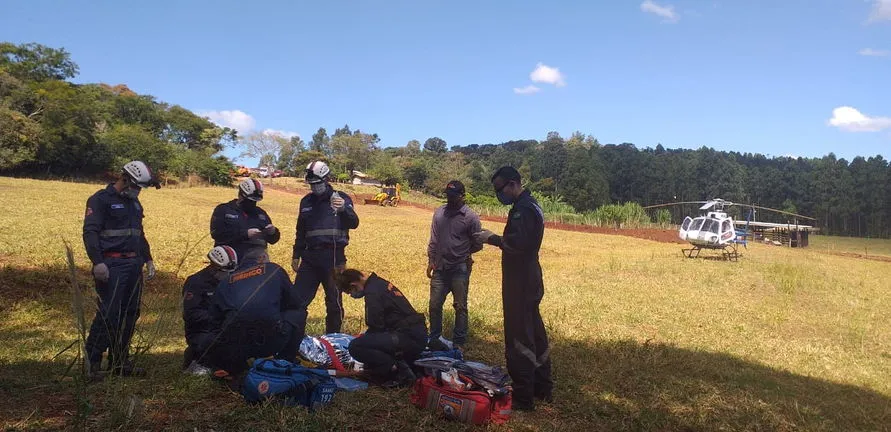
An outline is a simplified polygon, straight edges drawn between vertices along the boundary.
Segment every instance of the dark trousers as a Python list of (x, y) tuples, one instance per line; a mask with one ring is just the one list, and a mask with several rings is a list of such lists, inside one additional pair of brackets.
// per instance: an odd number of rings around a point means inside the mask
[(143, 283), (142, 270), (144, 262), (140, 256), (133, 258), (107, 258), (103, 261), (109, 268), (109, 277), (107, 283), (95, 280), (97, 296), (97, 311), (92, 323), (85, 344), (85, 349), (91, 366), (100, 364), (104, 351), (109, 350), (109, 367), (116, 366), (127, 360), (129, 353), (129, 346), (140, 311), (141, 296)]
[(208, 364), (208, 352), (210, 347), (214, 344), (218, 334), (217, 332), (205, 331), (191, 333), (186, 335), (186, 340), (188, 348), (187, 352), (191, 356), (184, 361), (186, 367), (188, 363), (192, 361), (197, 361), (201, 364)]
[(410, 366), (423, 350), (426, 344), (426, 328), (420, 325), (409, 329), (395, 331), (366, 333), (350, 342), (348, 350), (352, 357), (363, 364), (363, 368), (378, 378), (387, 379), (392, 373), (392, 368), (398, 360), (405, 360)]
[(236, 374), (248, 369), (247, 360), (251, 358), (273, 357), (293, 362), (296, 359), (300, 336), (292, 324), (283, 321), (273, 322), (262, 320), (256, 321), (236, 321), (225, 328), (216, 340), (209, 347), (207, 356), (200, 363), (225, 370), (231, 374)]
[(539, 309), (544, 292), (540, 266), (538, 262), (511, 262), (503, 259), (503, 284), (502, 288), (506, 361), (513, 388), (513, 399), (519, 404), (533, 404), (533, 396), (550, 397), (553, 388), (549, 342)]
[(326, 318), (326, 333), (340, 333), (344, 316), (344, 311), (342, 303), (342, 295), (335, 285), (333, 278), (334, 267), (346, 265), (343, 256), (343, 250), (336, 251), (332, 249), (321, 249), (323, 250), (305, 251), (296, 275), (294, 286), (301, 299), (301, 304), (304, 314), (298, 329), (301, 334), (305, 334), (305, 326), (309, 306), (315, 298), (320, 283), (325, 291)]
[(466, 264), (461, 264), (452, 269), (434, 271), (430, 286), (430, 301), (429, 305), (430, 335), (431, 340), (439, 338), (442, 333), (442, 324), (443, 306), (448, 293), (452, 294), (455, 317), (453, 336), (453, 343), (463, 346), (466, 342), (468, 330), (468, 311), (467, 304), (469, 285), (469, 272)]

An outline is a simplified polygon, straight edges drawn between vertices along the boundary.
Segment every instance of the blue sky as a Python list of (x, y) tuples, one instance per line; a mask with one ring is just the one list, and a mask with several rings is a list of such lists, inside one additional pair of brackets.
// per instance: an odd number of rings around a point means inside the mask
[(830, 152), (850, 160), (854, 155), (891, 155), (891, 0), (624, 0), (539, 2), (427, 0), (371, 1), (167, 1), (131, 2), (108, 0), (85, 2), (33, 0), (0, 0), (0, 40), (39, 43), (68, 50), (81, 69), (76, 82), (124, 83), (132, 89), (206, 114), (222, 124), (256, 130), (279, 130), (309, 138), (322, 125), (330, 132), (344, 124), (381, 135), (384, 146), (403, 146), (408, 140), (440, 136), (451, 146), (529, 138), (542, 139), (553, 129), (568, 137), (575, 129), (595, 136), (603, 143), (633, 142), (639, 147), (697, 148), (701, 146), (774, 155), (821, 156)]

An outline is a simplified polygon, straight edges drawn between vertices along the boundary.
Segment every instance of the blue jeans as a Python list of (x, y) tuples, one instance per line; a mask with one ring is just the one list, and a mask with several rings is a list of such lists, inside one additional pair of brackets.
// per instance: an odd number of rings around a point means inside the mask
[(455, 322), (452, 341), (456, 344), (462, 345), (466, 343), (468, 328), (468, 314), (467, 303), (469, 284), (469, 272), (466, 264), (461, 264), (454, 268), (446, 270), (435, 270), (431, 279), (429, 308), (430, 330), (430, 339), (434, 340), (440, 337), (442, 333), (442, 310), (447, 295), (451, 292), (453, 299), (453, 305), (455, 312)]

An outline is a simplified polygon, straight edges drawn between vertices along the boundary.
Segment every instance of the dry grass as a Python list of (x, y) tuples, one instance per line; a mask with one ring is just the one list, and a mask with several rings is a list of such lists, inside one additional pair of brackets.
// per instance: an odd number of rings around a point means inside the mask
[(814, 235), (809, 238), (810, 246), (815, 249), (832, 253), (851, 253), (860, 254), (868, 256), (878, 256), (891, 257), (891, 239), (861, 238)]
[[(826, 255), (817, 248), (800, 250), (752, 244), (738, 263), (682, 258), (678, 246), (623, 237), (548, 230), (541, 255), (547, 293), (541, 309), (552, 339), (557, 402), (530, 414), (517, 414), (509, 425), (491, 430), (889, 430), (891, 415), (891, 263)], [(155, 343), (142, 362), (151, 368), (148, 378), (116, 380), (88, 387), (87, 427), (165, 430), (332, 430), (464, 430), (462, 426), (437, 420), (409, 405), (407, 392), (373, 389), (357, 394), (339, 394), (331, 408), (313, 416), (300, 410), (246, 406), (239, 397), (204, 380), (180, 375), (178, 368), (183, 343), (179, 298), (183, 278), (203, 266), (203, 253), (212, 245), (207, 235), (212, 207), (235, 196), (234, 188), (152, 189), (140, 196), (146, 210), (146, 228), (161, 274), (149, 284), (139, 331)], [(0, 371), (0, 396), (17, 402), (0, 406), (0, 418), (6, 428), (36, 429), (71, 428), (80, 402), (74, 384), (59, 377), (74, 354), (52, 357), (78, 337), (73, 323), (62, 239), (74, 243), (80, 282), (89, 295), (92, 287), (80, 238), (85, 199), (101, 186), (0, 178), (0, 205), (13, 210), (0, 214)], [(361, 223), (347, 252), (351, 267), (375, 271), (400, 287), (419, 310), (426, 310), (428, 289), (425, 252), (431, 213), (422, 209), (358, 206)], [(503, 365), (499, 254), (490, 248), (479, 254), (470, 284), (470, 358)], [(289, 262), (298, 196), (270, 190), (262, 204), (282, 231), (282, 242), (269, 248), (273, 261)], [(362, 302), (346, 299), (346, 331), (362, 331)], [(322, 332), (324, 309), (320, 295), (310, 310), (310, 333)], [(178, 275), (173, 273), (185, 252), (195, 246)], [(485, 227), (500, 232), (502, 224), (483, 222)]]

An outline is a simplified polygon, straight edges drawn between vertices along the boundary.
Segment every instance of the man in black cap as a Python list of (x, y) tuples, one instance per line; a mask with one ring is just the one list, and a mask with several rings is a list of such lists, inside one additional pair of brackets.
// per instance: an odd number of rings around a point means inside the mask
[(542, 210), (533, 196), (522, 186), (520, 173), (513, 167), (506, 166), (499, 169), (492, 178), (493, 187), (500, 202), (505, 205), (513, 205), (509, 212), (507, 224), (501, 237), (488, 230), (482, 230), (473, 236), (479, 244), (486, 243), (502, 249), (502, 292), (506, 358), (508, 371), (513, 382), (513, 409), (524, 411), (534, 411), (534, 399), (551, 402), (553, 386), (549, 342), (539, 309), (544, 291), (539, 255), (544, 231), (544, 218)]
[(465, 204), (465, 187), (459, 180), (451, 180), (446, 187), (447, 203), (436, 210), (433, 217), (427, 253), (428, 257), (427, 277), (431, 279), (429, 307), (430, 327), (430, 348), (436, 350), (448, 349), (440, 339), (442, 332), (442, 310), (447, 294), (452, 293), (455, 316), (453, 335), (453, 342), (461, 350), (466, 343), (468, 330), (468, 313), (467, 302), (472, 261), (471, 254), (482, 249), (482, 244), (474, 244), (473, 235), (481, 230), (480, 217)]

